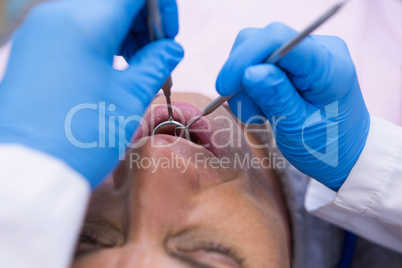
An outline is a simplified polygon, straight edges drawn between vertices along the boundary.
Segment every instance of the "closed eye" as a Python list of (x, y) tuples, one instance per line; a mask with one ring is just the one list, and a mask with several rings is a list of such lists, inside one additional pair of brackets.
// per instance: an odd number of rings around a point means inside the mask
[(209, 267), (213, 267), (207, 265), (214, 264), (224, 265), (224, 267), (229, 267), (238, 268), (243, 267), (244, 258), (239, 255), (235, 250), (229, 247), (223, 245), (219, 243), (207, 241), (201, 241), (203, 242), (198, 242), (193, 245), (189, 246), (180, 246), (176, 248), (175, 253), (176, 255), (183, 256), (192, 260), (195, 260)]

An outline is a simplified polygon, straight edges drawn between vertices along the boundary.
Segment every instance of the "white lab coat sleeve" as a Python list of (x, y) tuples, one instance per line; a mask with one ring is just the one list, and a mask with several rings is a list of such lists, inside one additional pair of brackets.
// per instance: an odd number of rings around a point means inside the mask
[(83, 177), (63, 162), (46, 154), (18, 145), (3, 145), (0, 148), (0, 266), (10, 268), (65, 268), (69, 267), (77, 238), (85, 212), (90, 193), (90, 187)]
[(359, 158), (342, 187), (337, 193), (331, 190), (311, 178), (305, 200), (305, 207), (311, 213), (327, 221), (351, 231), (364, 238), (388, 248), (402, 252), (402, 128), (379, 118), (372, 117), (370, 129), (366, 144)]

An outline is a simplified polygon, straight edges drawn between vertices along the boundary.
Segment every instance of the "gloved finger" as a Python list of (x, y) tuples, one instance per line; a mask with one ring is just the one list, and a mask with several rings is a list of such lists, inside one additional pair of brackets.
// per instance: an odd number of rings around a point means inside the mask
[[(297, 34), (297, 32), (281, 23), (274, 23), (269, 25), (241, 44), (234, 50), (222, 69), (218, 77), (216, 85), (218, 92), (223, 95), (229, 95), (234, 93), (239, 90), (242, 84), (242, 78), (247, 67), (261, 63), (278, 48)], [(299, 44), (288, 54), (276, 64), (289, 73), (290, 78), (297, 83), (298, 90), (321, 89), (333, 74), (327, 71), (331, 71), (332, 61), (332, 56), (329, 50), (326, 46), (310, 37), (308, 37)], [(328, 99), (332, 100), (336, 97), (326, 92)]]
[(250, 38), (259, 32), (262, 29), (254, 28), (244, 28), (246, 29), (242, 29), (238, 34), (233, 45), (230, 53), (231, 53), (246, 40)]
[(241, 121), (248, 124), (261, 124), (265, 122), (266, 118), (264, 114), (259, 107), (247, 93), (245, 90), (240, 91), (228, 101), (229, 106), (233, 114)]
[[(234, 93), (241, 88), (243, 75), (246, 68), (250, 66), (262, 63), (271, 54), (284, 43), (285, 43), (298, 33), (281, 23), (273, 23), (259, 31), (254, 35), (243, 42), (233, 51), (223, 67), (218, 77), (216, 85), (218, 92), (223, 95), (229, 95)], [(298, 69), (296, 72), (301, 73)], [(297, 63), (298, 67), (301, 64)]]
[(345, 42), (340, 38), (336, 36), (322, 35), (310, 35), (310, 38), (324, 45), (333, 53), (337, 54), (342, 55), (349, 58), (351, 57), (349, 51), (349, 50)]
[[(137, 51), (150, 42), (149, 30), (148, 25), (148, 15), (147, 6), (145, 5), (142, 9), (137, 15), (133, 22), (130, 30), (126, 38), (123, 43), (121, 48), (120, 55), (124, 57), (128, 61)], [(159, 5), (161, 10), (162, 22), (163, 27), (166, 38), (172, 39), (177, 35), (179, 27), (178, 20), (178, 16), (177, 5), (175, 0), (159, 0)]]
[(291, 51), (282, 59), (277, 63), (281, 68), (289, 72), (289, 77), (291, 81), (300, 92), (303, 97), (311, 103), (317, 105), (326, 105), (343, 97), (355, 82), (357, 77), (354, 65), (347, 47), (344, 41), (338, 37), (332, 36), (322, 36), (314, 35), (308, 37)]
[[(265, 122), (266, 118), (264, 114), (255, 102), (248, 96), (247, 91), (240, 91), (233, 97), (228, 101), (229, 106), (233, 114), (241, 121), (248, 124), (261, 124)], [(256, 28), (246, 28), (241, 30), (237, 36), (233, 45), (230, 53), (231, 53), (246, 40), (255, 35), (260, 29)]]
[[(95, 27), (92, 29), (99, 39), (112, 46), (111, 48), (115, 54), (119, 51), (122, 43), (130, 29), (134, 20), (140, 12), (145, 7), (145, 0), (116, 0), (112, 1), (104, 0), (75, 0), (74, 2), (78, 1), (80, 4), (75, 3), (77, 7), (83, 10), (82, 6), (84, 5), (85, 15), (88, 15), (85, 20), (92, 21), (91, 26)], [(91, 9), (94, 11), (86, 11), (86, 9)], [(85, 21), (82, 23), (86, 23), (89, 24), (89, 22)], [(85, 24), (82, 26), (85, 27)]]
[(119, 54), (124, 57), (127, 63), (133, 55), (139, 50), (150, 42), (150, 38), (147, 19), (148, 13), (145, 5), (142, 10), (138, 13), (134, 20), (130, 29), (125, 39), (122, 44), (121, 49)]
[(306, 114), (306, 102), (299, 94), (299, 93), (289, 80), (285, 73), (281, 69), (274, 65), (270, 64), (260, 64), (247, 68), (243, 80), (245, 90), (248, 94), (264, 113), (271, 122), (279, 118), (286, 118), (285, 122), (292, 125), (300, 120), (304, 120), (302, 116)]
[(233, 94), (239, 90), (242, 86), (242, 77), (243, 79), (245, 69), (250, 66), (262, 63), (280, 44), (275, 40), (281, 38), (277, 36), (282, 34), (281, 32), (276, 30), (278, 27), (278, 23), (271, 24), (257, 32), (252, 36), (242, 42), (237, 42), (238, 44), (233, 50), (220, 72), (216, 82), (216, 88), (219, 94), (226, 96)]
[(165, 34), (166, 38), (171, 38), (169, 39), (175, 38), (178, 33), (179, 29), (178, 14), (178, 10), (176, 0), (159, 0), (160, 7), (161, 11), (163, 27)]
[(151, 101), (173, 70), (182, 59), (184, 55), (183, 49), (179, 44), (172, 40), (158, 40), (146, 46), (133, 56), (129, 63), (130, 67), (122, 73), (121, 81), (122, 81), (125, 88), (138, 99), (139, 99), (144, 106), (148, 106)]
[[(266, 120), (266, 118), (258, 107), (247, 94), (245, 91), (240, 91), (233, 97), (228, 101), (229, 106), (233, 114), (241, 121), (245, 123), (264, 123)], [(256, 28), (245, 28), (240, 31), (237, 36), (233, 45), (230, 53), (231, 53), (246, 40), (255, 35), (260, 29)], [(241, 105), (241, 109), (239, 109), (239, 105)]]

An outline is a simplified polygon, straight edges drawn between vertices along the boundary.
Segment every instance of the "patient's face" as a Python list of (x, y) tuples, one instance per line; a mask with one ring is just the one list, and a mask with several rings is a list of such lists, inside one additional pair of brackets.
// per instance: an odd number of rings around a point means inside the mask
[[(206, 146), (191, 144), (186, 140), (169, 135), (172, 130), (166, 129), (152, 137), (147, 136), (150, 130), (145, 127), (136, 137), (138, 146), (130, 151), (126, 159), (110, 178), (93, 193), (72, 266), (76, 268), (143, 267), (155, 268), (162, 267), (197, 267), (201, 268), (214, 267), (289, 267), (289, 261), (284, 223), (267, 181), (268, 171), (250, 166), (250, 161), (254, 156), (238, 123), (225, 108), (221, 108), (198, 123), (193, 127), (204, 129), (203, 133), (192, 134), (193, 140)], [(189, 117), (209, 104), (210, 100), (199, 95), (191, 94), (172, 94), (172, 100), (193, 105), (192, 107), (181, 104), (175, 113), (175, 119), (188, 122)], [(155, 114), (144, 117), (149, 121), (166, 119), (166, 109), (163, 114), (155, 110)], [(165, 104), (164, 97), (155, 99), (154, 104)], [(180, 119), (180, 107), (186, 115)]]

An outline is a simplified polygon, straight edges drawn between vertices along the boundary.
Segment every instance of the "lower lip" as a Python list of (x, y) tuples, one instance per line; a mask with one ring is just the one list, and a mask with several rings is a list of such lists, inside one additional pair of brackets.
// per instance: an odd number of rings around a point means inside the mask
[[(155, 127), (169, 119), (166, 105), (159, 105), (150, 109), (143, 118), (143, 122), (134, 136), (133, 141), (137, 141), (142, 138), (152, 135), (152, 131), (156, 128)], [(197, 117), (201, 114), (201, 111), (195, 107), (187, 103), (179, 102), (173, 102), (172, 105), (173, 115), (173, 119), (179, 122), (184, 125), (188, 124)], [(199, 120), (190, 127), (190, 133), (192, 129), (201, 130), (205, 130), (195, 132), (197, 137), (207, 150), (211, 151), (214, 155), (218, 157), (218, 150), (211, 142), (212, 133), (212, 129), (209, 123), (204, 119), (206, 118), (202, 118)], [(180, 136), (176, 138), (181, 139)]]

